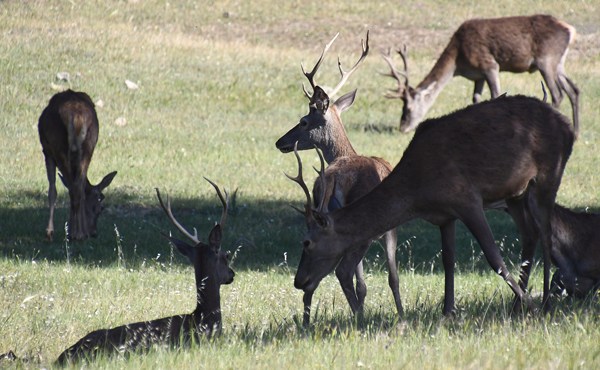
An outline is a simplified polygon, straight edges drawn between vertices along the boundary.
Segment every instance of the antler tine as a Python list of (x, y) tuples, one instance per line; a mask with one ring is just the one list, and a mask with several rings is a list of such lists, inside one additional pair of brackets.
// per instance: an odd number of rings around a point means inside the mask
[[(408, 79), (407, 73), (397, 70), (394, 65), (392, 60), (391, 53), (391, 48), (388, 48), (386, 54), (383, 50), (381, 53), (382, 57), (386, 62), (390, 68), (390, 72), (384, 75), (390, 76), (396, 80), (398, 84), (398, 89), (390, 89), (392, 92), (385, 95), (388, 98), (397, 98), (401, 97), (404, 89), (407, 83)], [(406, 82), (404, 84), (402, 81), (402, 76)]]
[(190, 234), (175, 218), (171, 210), (170, 200), (167, 194), (167, 205), (165, 206), (158, 188), (155, 188), (159, 202), (163, 210), (167, 215), (172, 224), (183, 234), (188, 238), (196, 243), (196, 244), (200, 242), (197, 234), (197, 230), (194, 228), (194, 235)]
[(298, 142), (296, 141), (294, 148), (294, 153), (296, 157), (298, 165), (298, 174), (295, 178), (285, 173), (286, 177), (300, 185), (305, 194), (307, 201), (305, 205), (305, 211), (303, 212), (294, 206), (293, 208), (302, 213), (308, 218), (312, 212), (312, 202), (310, 192), (306, 184), (303, 179), (303, 169), (302, 162), (297, 149)]
[(404, 67), (404, 75), (406, 80), (405, 83), (408, 87), (409, 80), (408, 79), (407, 57), (406, 55), (407, 51), (407, 48), (405, 44), (404, 44), (402, 48), (403, 49), (398, 49), (397, 52), (400, 56), (402, 59)]
[(319, 207), (317, 209), (318, 212), (322, 212), (324, 209), (325, 204), (325, 200), (327, 197), (328, 192), (327, 189), (327, 185), (324, 173), (324, 166), (325, 168), (324, 160), (323, 156), (320, 150), (316, 147), (315, 148), (320, 160), (320, 170), (317, 170), (317, 169), (313, 167), (314, 169), (317, 173), (321, 182), (322, 190), (321, 199), (319, 203)]
[(225, 195), (224, 197), (222, 193), (218, 186), (208, 178), (204, 177), (204, 179), (212, 185), (216, 191), (219, 198), (222, 204), (223, 208), (222, 214), (221, 217), (219, 224), (222, 227), (224, 227), (225, 222), (227, 218), (229, 202), (229, 195), (225, 189), (224, 191)]
[[(301, 68), (303, 73), (306, 77), (310, 83), (314, 91), (315, 86), (316, 88), (316, 84), (314, 81), (314, 76), (319, 68), (323, 60), (325, 55), (329, 50), (333, 43), (339, 35), (339, 31), (332, 39), (329, 43), (326, 44), (323, 50), (319, 59), (315, 65), (310, 73), (306, 72), (303, 64), (301, 62)], [(307, 98), (311, 99), (311, 94), (309, 94), (304, 84), (303, 85), (303, 91)]]
[(354, 72), (366, 57), (369, 52), (369, 31), (367, 31), (366, 37), (366, 41), (361, 39), (361, 43), (362, 51), (361, 56), (351, 69), (347, 72), (343, 70), (339, 57), (338, 58), (338, 67), (341, 75), (341, 79), (336, 87), (332, 91), (327, 94), (330, 96), (334, 96), (341, 89), (348, 79)]
[(543, 81), (540, 81), (542, 90), (543, 92), (543, 102), (546, 103), (547, 101), (547, 94)]

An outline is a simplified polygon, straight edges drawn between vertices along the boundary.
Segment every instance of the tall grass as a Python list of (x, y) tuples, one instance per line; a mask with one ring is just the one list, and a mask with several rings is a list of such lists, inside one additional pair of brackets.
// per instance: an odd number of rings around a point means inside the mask
[[(466, 18), (549, 12), (574, 25), (580, 33), (566, 61), (567, 74), (581, 87), (581, 134), (567, 167), (558, 201), (572, 208), (599, 210), (600, 194), (596, 189), (600, 124), (600, 54), (598, 4), (585, 1), (505, 1), (499, 4), (464, 1), (359, 2), (274, 1), (128, 1), (0, 1), (0, 216), (0, 353), (12, 349), (31, 360), (21, 366), (48, 366), (62, 350), (93, 329), (192, 311), (194, 302), (192, 269), (181, 263), (160, 234), (171, 228), (153, 196), (155, 186), (171, 196), (176, 218), (203, 235), (220, 215), (219, 202), (203, 175), (231, 191), (238, 189), (236, 203), (225, 230), (224, 248), (235, 251), (236, 281), (223, 289), (224, 337), (179, 351), (160, 348), (148, 354), (98, 361), (92, 365), (99, 368), (295, 367), (554, 368), (593, 368), (598, 366), (598, 303), (559, 301), (556, 315), (515, 318), (509, 314), (511, 291), (489, 269), (476, 243), (462, 225), (457, 231), (457, 294), (459, 313), (453, 321), (441, 318), (442, 284), (438, 231), (423, 221), (410, 222), (399, 230), (398, 259), (406, 319), (398, 322), (387, 284), (382, 247), (376, 243), (367, 256), (367, 312), (363, 322), (354, 321), (335, 278), (325, 278), (315, 297), (313, 327), (306, 332), (298, 326), (302, 296), (292, 285), (305, 223), (288, 205), (301, 203), (303, 194), (281, 172), (294, 172), (295, 160), (276, 151), (273, 143), (307, 111), (299, 65), (314, 63), (322, 46), (336, 31), (341, 33), (316, 80), (330, 86), (338, 79), (334, 56), (338, 53), (344, 66), (353, 62), (360, 51), (359, 40), (370, 29), (372, 53), (346, 86), (347, 91), (359, 87), (356, 103), (343, 117), (354, 146), (361, 154), (381, 156), (396, 164), (411, 136), (397, 132), (401, 104), (382, 98), (392, 81), (378, 74), (387, 68), (376, 52), (390, 46), (408, 45), (411, 81), (417, 82), (431, 67), (455, 28)], [(120, 172), (105, 193), (107, 208), (99, 219), (99, 239), (67, 243), (60, 227), (53, 243), (43, 241), (47, 219), (46, 178), (36, 120), (52, 94), (67, 87), (88, 92), (97, 104), (101, 133), (88, 176), (94, 183), (113, 170)], [(433, 118), (469, 104), (473, 84), (457, 77), (444, 89), (429, 115)], [(488, 218), (508, 264), (519, 261), (519, 240), (508, 216), (490, 211)], [(503, 90), (540, 96), (540, 74), (500, 76)], [(55, 223), (62, 226), (67, 219), (68, 197), (61, 185)], [(531, 281), (534, 294), (541, 290), (538, 272)], [(302, 153), (306, 164), (317, 163), (313, 152)], [(136, 91), (125, 87), (127, 78), (140, 86)], [(57, 79), (58, 72), (69, 72), (69, 81)], [(570, 105), (565, 101), (560, 109), (570, 117)]]

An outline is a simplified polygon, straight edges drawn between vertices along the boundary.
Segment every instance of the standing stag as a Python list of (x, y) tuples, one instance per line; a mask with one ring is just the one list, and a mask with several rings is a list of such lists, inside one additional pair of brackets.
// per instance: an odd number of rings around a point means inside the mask
[(68, 226), (68, 236), (74, 240), (81, 240), (97, 234), (97, 220), (103, 208), (102, 203), (104, 196), (101, 192), (111, 183), (117, 172), (112, 172), (105, 176), (98, 185), (92, 185), (87, 178), (87, 172), (98, 137), (99, 126), (94, 104), (86, 93), (67, 90), (53, 96), (39, 118), (38, 128), (40, 140), (44, 155), (49, 185), (48, 198), (50, 213), (46, 234), (48, 239), (52, 240), (54, 232), (54, 225), (53, 221), (57, 195), (56, 186), (56, 167), (60, 171), (59, 176), (69, 193), (70, 201), (70, 214)]
[(489, 86), (492, 98), (499, 97), (500, 91), (499, 71), (519, 73), (539, 70), (550, 91), (553, 107), (558, 108), (563, 98), (562, 91), (566, 93), (571, 103), (575, 136), (577, 137), (579, 129), (578, 112), (578, 88), (565, 74), (564, 65), (569, 46), (575, 37), (576, 32), (574, 27), (549, 15), (534, 15), (489, 19), (472, 19), (463, 23), (454, 34), (443, 52), (427, 76), (414, 89), (409, 83), (405, 51), (398, 50), (404, 64), (404, 71), (398, 71), (394, 66), (390, 53), (382, 55), (392, 71), (390, 75), (398, 81), (398, 88), (387, 97), (403, 99), (403, 109), (400, 124), (401, 131), (406, 132), (415, 129), (425, 116), (439, 94), (452, 77), (458, 75), (474, 81), (473, 102), (480, 102), (485, 82)]
[[(327, 189), (322, 188), (320, 180), (316, 182), (313, 191), (315, 199), (323, 199), (329, 212), (354, 201), (367, 193), (377, 185), (390, 173), (391, 167), (388, 162), (380, 158), (358, 155), (350, 143), (341, 119), (341, 113), (349, 108), (354, 102), (356, 90), (342, 96), (330, 105), (330, 98), (336, 94), (369, 53), (368, 32), (362, 48), (362, 54), (354, 66), (348, 72), (344, 71), (338, 61), (341, 79), (337, 86), (328, 94), (314, 81), (314, 77), (325, 55), (337, 37), (337, 35), (327, 44), (312, 71), (308, 73), (301, 67), (313, 90), (312, 96), (304, 89), (305, 94), (309, 100), (309, 113), (300, 119), (299, 123), (277, 141), (276, 146), (281, 152), (286, 153), (296, 150), (304, 150), (316, 147), (322, 151), (329, 165), (324, 173), (327, 183), (334, 185)], [(367, 289), (364, 280), (362, 259), (372, 241), (366, 241), (356, 250), (344, 255), (335, 270), (339, 282), (353, 312), (362, 312)], [(402, 315), (402, 311), (395, 254), (396, 250), (396, 232), (394, 228), (385, 233), (390, 288), (393, 293), (399, 315)], [(314, 290), (305, 292), (303, 299), (304, 303), (304, 326), (310, 323), (310, 309)], [(356, 289), (353, 284), (353, 275), (356, 275)]]
[(176, 246), (180, 253), (188, 257), (194, 268), (197, 296), (197, 304), (195, 310), (190, 314), (172, 316), (150, 321), (139, 322), (108, 329), (102, 329), (94, 331), (88, 334), (66, 350), (59, 356), (57, 363), (62, 364), (83, 359), (91, 359), (100, 353), (123, 352), (145, 349), (154, 344), (178, 345), (191, 343), (192, 339), (197, 341), (203, 334), (207, 335), (218, 334), (221, 330), (220, 288), (221, 284), (229, 284), (233, 282), (235, 273), (229, 266), (229, 254), (222, 251), (220, 247), (223, 227), (226, 219), (228, 204), (227, 193), (223, 196), (217, 185), (207, 179), (215, 189), (223, 207), (221, 219), (212, 229), (208, 237), (208, 244), (204, 243), (198, 239), (196, 229), (193, 235), (186, 230), (173, 216), (168, 197), (166, 207), (157, 188), (156, 192), (161, 206), (174, 226), (183, 234), (195, 244), (193, 246), (173, 237), (168, 238)]
[[(306, 195), (305, 218), (309, 229), (303, 242), (304, 247), (294, 283), (297, 289), (312, 291), (324, 276), (332, 270), (344, 255), (358, 247), (362, 243), (412, 219), (420, 218), (440, 227), (442, 243), (442, 257), (445, 274), (445, 293), (443, 314), (451, 314), (454, 310), (454, 280), (455, 224), (457, 219), (463, 222), (477, 240), (491, 268), (504, 278), (515, 294), (517, 305), (530, 303), (530, 297), (525, 291), (527, 276), (519, 285), (509, 274), (485, 217), (484, 208), (505, 201), (520, 231), (529, 229), (519, 223), (524, 220), (538, 219), (544, 254), (544, 292), (543, 303), (545, 308), (549, 296), (550, 252), (551, 240), (550, 217), (564, 168), (572, 150), (574, 135), (567, 119), (551, 107), (537, 99), (521, 96), (513, 96), (480, 103), (443, 117), (426, 121), (419, 127), (398, 164), (386, 178), (368, 194), (342, 208), (328, 212), (321, 206), (315, 210), (305, 184), (299, 180)], [(526, 206), (529, 193), (535, 197), (537, 215), (528, 214), (532, 208)], [(530, 185), (535, 183), (535, 191), (529, 192)]]

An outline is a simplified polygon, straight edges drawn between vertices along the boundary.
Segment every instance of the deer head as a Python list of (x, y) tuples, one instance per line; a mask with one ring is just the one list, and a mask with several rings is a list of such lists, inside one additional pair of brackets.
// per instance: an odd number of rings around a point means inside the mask
[(392, 58), (390, 48), (386, 52), (382, 52), (382, 56), (390, 68), (390, 72), (386, 75), (395, 79), (398, 84), (397, 88), (392, 90), (384, 96), (391, 99), (401, 99), (403, 103), (402, 113), (400, 123), (400, 130), (403, 132), (408, 132), (415, 129), (422, 120), (433, 103), (432, 94), (436, 86), (435, 82), (424, 89), (415, 88), (409, 85), (406, 50), (406, 46), (397, 50), (403, 62), (404, 67), (403, 71), (399, 71), (394, 65)]
[(223, 195), (217, 185), (205, 178), (215, 189), (223, 207), (221, 219), (211, 230), (208, 237), (208, 243), (202, 242), (198, 237), (196, 228), (193, 234), (189, 233), (176, 219), (172, 213), (169, 198), (167, 197), (166, 206), (163, 201), (158, 188), (156, 190), (160, 205), (174, 226), (184, 235), (194, 243), (193, 246), (187, 243), (174, 237), (168, 236), (169, 240), (174, 244), (180, 253), (188, 258), (194, 267), (195, 271), (197, 286), (204, 285), (210, 283), (219, 285), (232, 283), (235, 273), (229, 266), (229, 254), (221, 250), (222, 230), (227, 216), (228, 204), (228, 196), (227, 192)]
[(319, 59), (311, 71), (307, 73), (302, 64), (302, 71), (310, 84), (314, 93), (310, 94), (303, 83), (303, 90), (305, 95), (309, 100), (309, 113), (300, 119), (299, 123), (289, 131), (276, 142), (276, 147), (284, 153), (291, 152), (297, 143), (298, 150), (307, 150), (316, 146), (325, 152), (326, 160), (331, 163), (333, 154), (329, 153), (336, 150), (327, 148), (336, 147), (343, 147), (342, 151), (350, 151), (355, 153), (347, 139), (341, 119), (341, 113), (349, 109), (355, 100), (356, 90), (349, 92), (337, 99), (332, 103), (330, 98), (335, 96), (369, 53), (369, 33), (367, 32), (366, 41), (361, 40), (362, 52), (358, 60), (350, 70), (345, 71), (342, 67), (338, 57), (338, 66), (341, 77), (335, 88), (327, 92), (315, 82), (314, 77), (320, 66), (326, 54), (335, 40), (338, 34), (325, 46)]
[[(58, 174), (63, 183), (69, 190), (72, 202), (71, 207), (71, 212), (69, 224), (71, 233), (70, 237), (75, 240), (83, 239), (87, 236), (97, 237), (97, 223), (100, 215), (104, 209), (103, 202), (105, 198), (103, 194), (104, 189), (110, 185), (118, 171), (113, 171), (105, 176), (97, 185), (93, 185), (86, 179), (83, 193), (79, 190), (75, 191), (77, 185), (71, 184), (67, 185), (68, 183), (63, 176)], [(83, 197), (77, 195), (76, 193), (83, 194)]]
[[(294, 284), (297, 289), (301, 289), (306, 292), (311, 292), (315, 290), (322, 279), (335, 268), (350, 245), (359, 245), (352, 239), (347, 239), (334, 232), (332, 221), (326, 212), (325, 195), (330, 193), (335, 184), (325, 183), (324, 168), (324, 159), (318, 149), (316, 150), (319, 156), (321, 164), (321, 169), (317, 170), (323, 195), (316, 209), (313, 209), (313, 202), (308, 188), (303, 178), (302, 162), (296, 144), (294, 151), (298, 166), (298, 175), (294, 177), (286, 174), (289, 179), (297, 183), (302, 189), (306, 197), (306, 202), (303, 210), (296, 209), (304, 215), (308, 231), (304, 238), (302, 254), (295, 278)], [(318, 246), (327, 246), (322, 248)]]

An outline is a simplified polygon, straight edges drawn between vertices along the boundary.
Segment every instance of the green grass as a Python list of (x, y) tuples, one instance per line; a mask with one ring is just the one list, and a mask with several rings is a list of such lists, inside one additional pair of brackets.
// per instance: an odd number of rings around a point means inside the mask
[[(597, 190), (600, 134), (600, 54), (598, 4), (582, 1), (505, 1), (500, 5), (430, 0), (387, 4), (376, 2), (277, 2), (263, 0), (250, 2), (142, 1), (0, 2), (0, 224), (0, 353), (11, 350), (32, 360), (23, 367), (48, 366), (64, 348), (93, 329), (192, 311), (194, 304), (192, 272), (159, 234), (171, 229), (155, 198), (155, 186), (172, 197), (174, 214), (189, 228), (196, 227), (203, 236), (220, 214), (220, 204), (205, 177), (238, 194), (225, 231), (224, 249), (237, 250), (235, 284), (223, 288), (224, 336), (180, 352), (161, 349), (127, 359), (101, 359), (92, 365), (101, 368), (233, 368), (248, 367), (357, 368), (417, 368), (589, 368), (598, 367), (598, 303), (559, 301), (557, 314), (513, 319), (509, 314), (511, 291), (488, 267), (476, 243), (462, 225), (458, 228), (457, 281), (458, 318), (447, 321), (440, 316), (443, 290), (438, 229), (418, 220), (399, 229), (398, 257), (401, 273), (401, 294), (407, 311), (405, 321), (397, 322), (385, 272), (382, 246), (373, 246), (366, 258), (368, 291), (365, 321), (356, 324), (335, 278), (326, 278), (315, 295), (313, 327), (306, 333), (296, 325), (301, 311), (301, 293), (292, 287), (305, 223), (288, 205), (302, 203), (302, 192), (282, 174), (295, 171), (295, 159), (276, 150), (273, 143), (308, 111), (301, 87), (300, 63), (313, 64), (322, 47), (336, 31), (341, 33), (316, 80), (331, 86), (337, 80), (335, 58), (338, 53), (345, 66), (354, 62), (367, 29), (371, 30), (371, 54), (341, 92), (359, 87), (356, 103), (343, 117), (353, 144), (360, 153), (381, 156), (396, 164), (412, 135), (399, 134), (400, 103), (382, 98), (392, 81), (378, 74), (386, 69), (378, 49), (408, 44), (411, 81), (415, 83), (426, 74), (456, 28), (465, 18), (540, 13), (551, 13), (577, 27), (579, 34), (565, 67), (581, 91), (581, 134), (565, 172), (558, 202), (576, 209), (600, 210), (600, 194)], [(43, 241), (47, 219), (46, 178), (36, 125), (39, 115), (56, 89), (68, 87), (87, 92), (99, 105), (100, 137), (88, 175), (93, 183), (112, 170), (120, 172), (105, 193), (107, 209), (99, 220), (99, 239), (67, 244), (63, 241), (68, 202), (65, 188), (59, 187), (59, 206), (55, 219), (56, 241)], [(509, 266), (517, 271), (519, 244), (513, 224), (503, 213), (489, 212), (492, 228)], [(469, 104), (473, 84), (457, 77), (443, 91), (428, 116), (433, 118)], [(540, 96), (540, 74), (500, 76), (503, 90)], [(531, 282), (533, 293), (540, 292), (541, 278), (537, 272)], [(65, 70), (72, 76), (69, 82), (57, 81), (56, 74)], [(315, 153), (305, 152), (302, 159), (317, 164)], [(139, 90), (127, 90), (126, 78), (139, 84)], [(570, 117), (570, 105), (565, 101), (560, 109)], [(124, 127), (114, 124), (119, 117), (127, 119)]]

